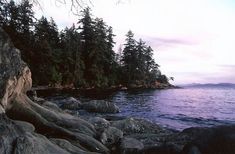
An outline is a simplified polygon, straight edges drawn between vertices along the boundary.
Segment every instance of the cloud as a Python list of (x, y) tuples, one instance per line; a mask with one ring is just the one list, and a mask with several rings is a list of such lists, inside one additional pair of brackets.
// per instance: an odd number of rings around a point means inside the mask
[(219, 67), (227, 69), (235, 70), (235, 64), (230, 64), (232, 65), (218, 65)]
[(154, 48), (162, 48), (160, 49), (168, 48), (172, 48), (176, 46), (191, 46), (198, 45), (199, 43), (199, 41), (194, 39), (188, 38), (175, 38), (169, 37), (171, 38), (157, 37), (146, 36), (142, 35), (144, 36), (139, 36), (145, 40), (143, 41), (146, 41), (148, 45), (152, 46)]
[(145, 37), (145, 38), (148, 42), (152, 42), (162, 44), (173, 44), (188, 45), (194, 45), (199, 43), (194, 40), (192, 40), (184, 38), (168, 38), (152, 37)]

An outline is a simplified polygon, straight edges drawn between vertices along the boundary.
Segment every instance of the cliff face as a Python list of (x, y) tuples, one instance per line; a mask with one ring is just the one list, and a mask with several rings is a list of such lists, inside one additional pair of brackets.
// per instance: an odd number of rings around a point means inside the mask
[[(35, 127), (29, 123), (20, 121), (14, 121), (8, 118), (5, 114), (15, 103), (24, 102), (21, 99), (22, 96), (28, 97), (26, 95), (26, 91), (30, 89), (32, 84), (31, 73), (29, 69), (25, 63), (21, 60), (20, 55), (20, 51), (14, 47), (7, 34), (0, 28), (0, 90), (0, 125), (1, 129), (0, 134), (0, 151), (7, 154), (10, 153), (56, 153), (65, 153), (67, 152), (52, 143), (46, 138), (38, 134), (34, 133)], [(43, 148), (48, 146), (48, 149)]]
[(21, 60), (20, 55), (20, 51), (14, 47), (7, 34), (0, 28), (0, 73), (1, 71), (0, 78), (0, 113), (2, 113), (9, 109), (13, 100), (20, 96), (21, 95), (25, 95), (26, 91), (30, 89), (32, 85), (31, 73), (29, 69), (25, 63)]

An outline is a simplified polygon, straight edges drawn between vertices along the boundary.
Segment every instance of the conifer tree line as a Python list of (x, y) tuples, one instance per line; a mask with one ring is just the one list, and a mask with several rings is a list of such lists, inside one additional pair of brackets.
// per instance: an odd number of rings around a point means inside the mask
[(120, 85), (127, 86), (135, 85), (147, 87), (157, 82), (162, 83), (168, 83), (168, 78), (159, 71), (159, 65), (153, 60), (153, 49), (142, 40), (136, 41), (133, 32), (129, 31), (126, 36), (126, 41), (123, 49), (118, 55), (114, 52), (113, 48), (115, 44), (113, 31), (112, 27), (107, 25), (101, 18), (95, 18), (93, 17), (89, 8), (84, 9), (81, 13), (82, 17), (78, 20), (77, 24), (59, 31), (57, 26), (53, 18), (48, 19), (44, 16), (37, 20), (34, 16), (33, 6), (28, 0), (24, 0), (17, 4), (12, 0), (10, 1), (0, 0), (0, 25), (10, 36), (15, 46), (21, 50), (22, 58), (29, 66), (33, 75), (33, 83), (35, 86), (40, 85), (49, 85), (53, 86), (58, 85), (68, 85), (76, 87), (89, 88), (103, 88)]

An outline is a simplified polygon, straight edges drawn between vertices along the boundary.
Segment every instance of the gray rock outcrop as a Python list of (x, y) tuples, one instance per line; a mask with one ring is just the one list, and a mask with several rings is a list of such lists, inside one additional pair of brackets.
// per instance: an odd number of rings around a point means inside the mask
[(32, 84), (31, 73), (28, 67), (21, 59), (20, 55), (20, 51), (14, 47), (10, 39), (6, 33), (0, 28), (0, 81), (0, 113), (4, 113), (5, 111), (11, 107), (12, 103), (15, 103), (11, 100), (15, 100), (17, 98), (21, 97), (21, 94), (25, 94), (27, 90), (31, 88)]
[(83, 109), (84, 109), (90, 112), (106, 113), (118, 113), (119, 111), (118, 105), (117, 107), (113, 102), (111, 102), (100, 100), (94, 100), (92, 101), (91, 101), (83, 103)]
[(101, 142), (108, 147), (109, 147), (116, 144), (120, 142), (123, 137), (123, 132), (120, 130), (114, 127), (110, 127), (106, 129), (105, 129), (103, 133), (101, 135)]
[(128, 119), (113, 121), (111, 124), (111, 126), (115, 127), (123, 131), (125, 135), (127, 135), (137, 133), (158, 133), (162, 131), (166, 131), (163, 128), (158, 125), (155, 124), (149, 121), (142, 119), (130, 118), (126, 118)]
[(72, 97), (70, 97), (66, 99), (60, 101), (61, 105), (61, 108), (64, 109), (72, 110), (76, 110), (80, 109), (82, 104), (81, 103), (80, 101)]

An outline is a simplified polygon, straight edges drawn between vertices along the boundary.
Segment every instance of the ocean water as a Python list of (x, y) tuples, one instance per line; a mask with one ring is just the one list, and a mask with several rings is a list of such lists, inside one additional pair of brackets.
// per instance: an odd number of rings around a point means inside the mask
[(186, 88), (178, 89), (158, 90), (136, 91), (129, 92), (121, 91), (114, 94), (107, 99), (114, 102), (119, 106), (121, 111), (118, 115), (123, 116), (129, 116), (143, 118), (147, 119), (160, 124), (166, 127), (178, 130), (180, 130), (191, 127), (207, 127), (219, 125), (235, 124), (235, 88), (227, 87), (207, 87), (199, 88), (190, 87)]
[[(72, 96), (84, 101), (95, 99), (102, 99), (114, 102), (120, 109), (120, 113), (115, 114), (115, 116), (122, 116), (142, 118), (147, 119), (154, 122), (162, 125), (168, 128), (179, 130), (191, 127), (207, 127), (219, 125), (235, 124), (235, 87), (230, 87), (222, 86), (218, 87), (214, 86), (213, 87), (209, 86), (207, 87), (188, 87), (179, 89), (157, 90), (125, 91), (121, 91), (102, 94), (98, 93), (83, 93), (75, 91), (69, 92), (51, 91), (41, 92), (39, 96), (45, 96), (50, 99), (55, 100), (61, 99), (65, 97)], [(86, 114), (86, 112), (78, 111), (82, 114)]]

